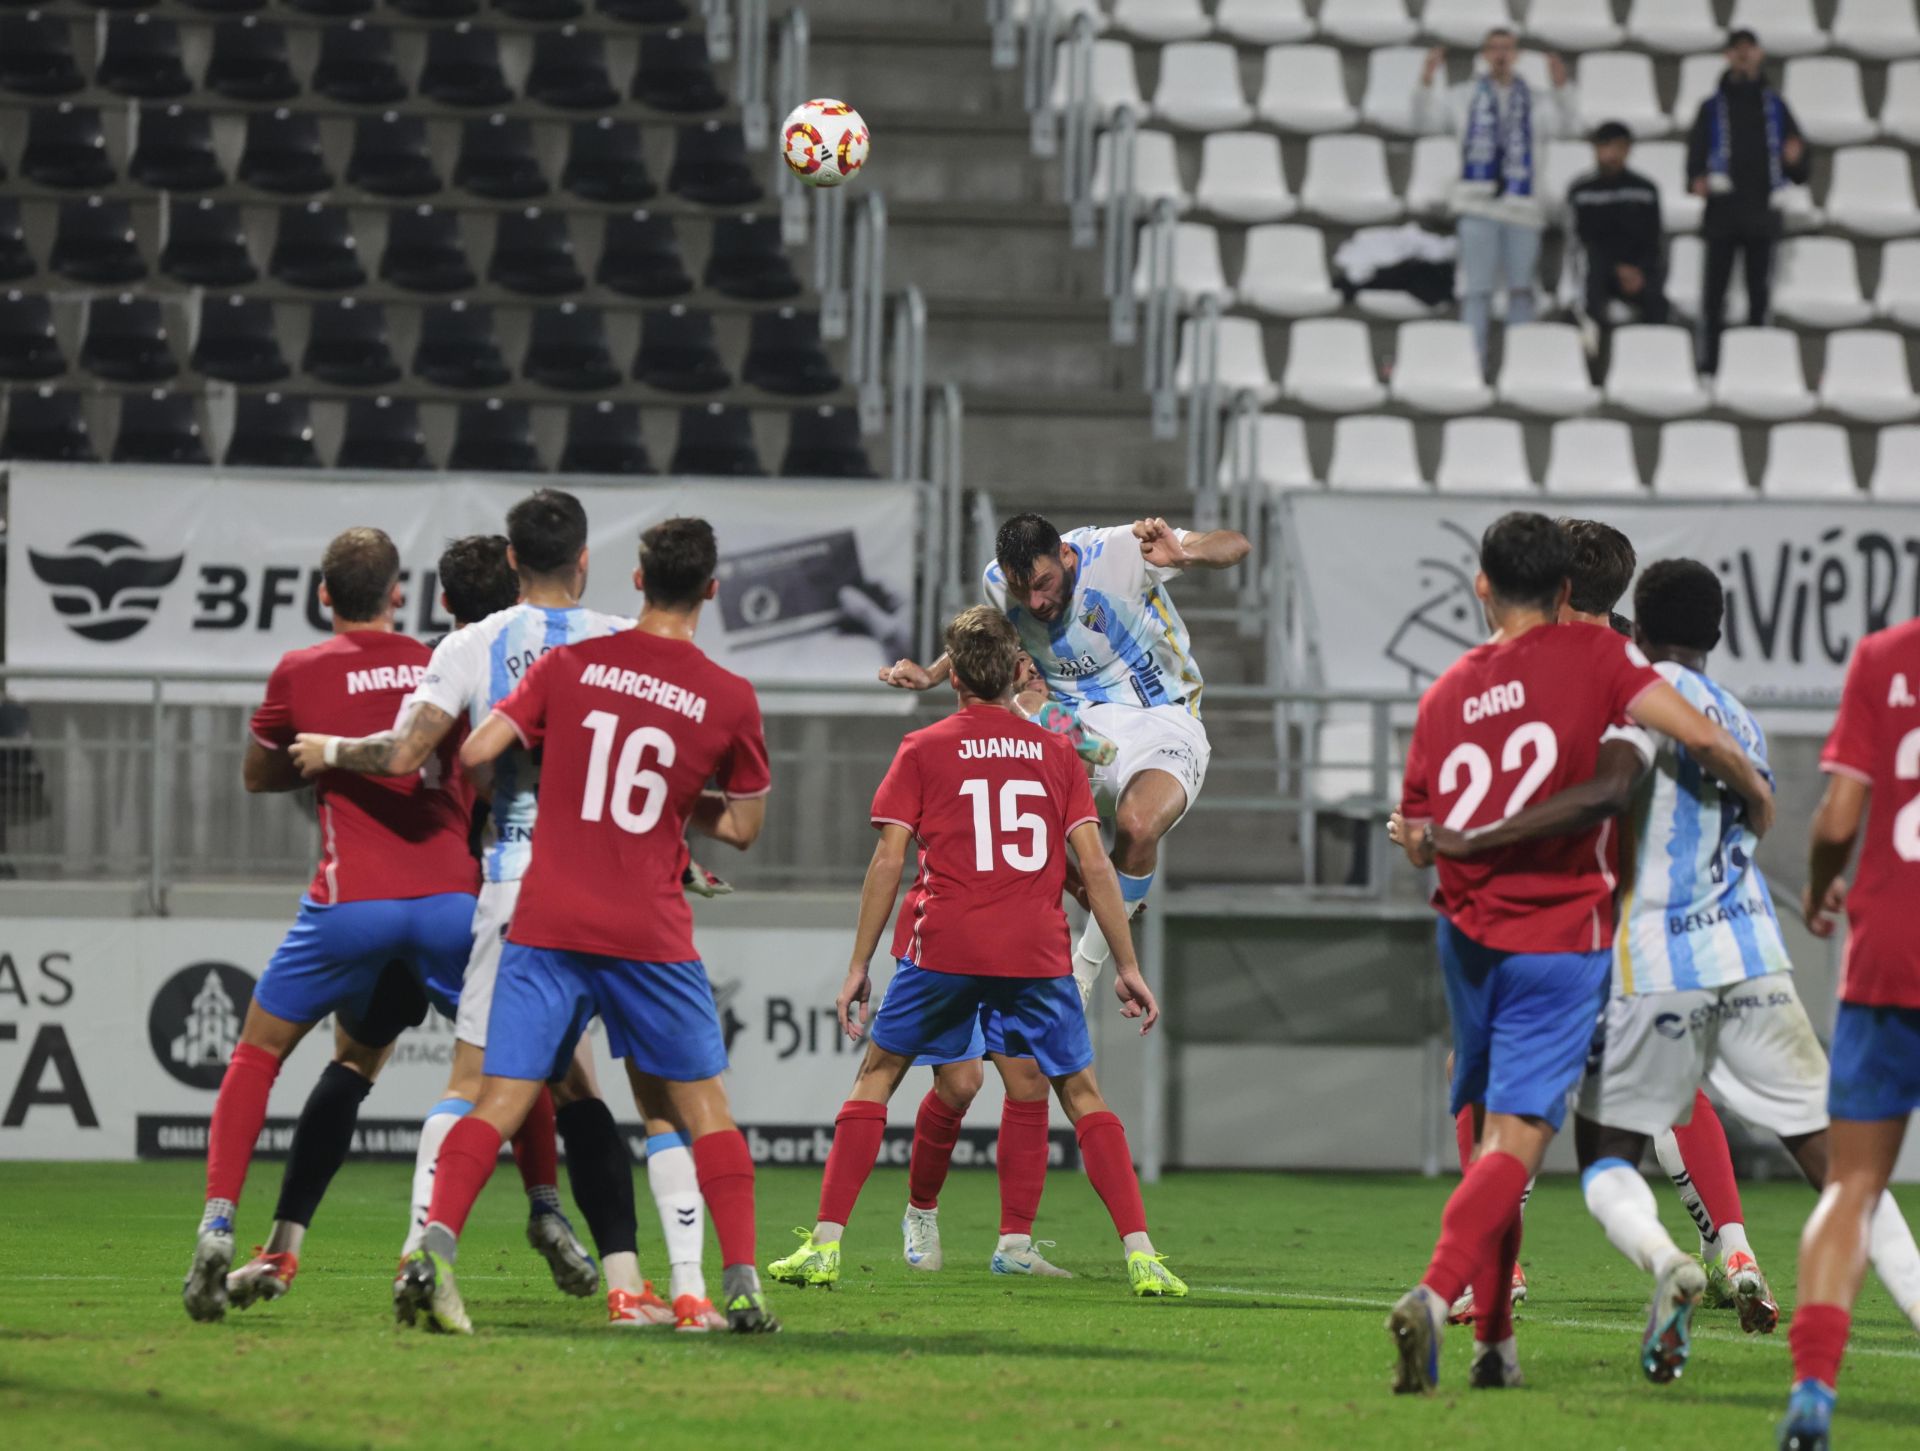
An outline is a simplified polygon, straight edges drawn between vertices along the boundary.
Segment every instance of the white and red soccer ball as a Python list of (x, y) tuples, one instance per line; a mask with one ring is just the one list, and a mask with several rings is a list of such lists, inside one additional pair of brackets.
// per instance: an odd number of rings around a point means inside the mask
[(842, 101), (816, 98), (802, 103), (789, 114), (781, 128), (782, 152), (787, 165), (804, 183), (817, 188), (839, 187), (858, 173), (868, 157), (870, 132), (859, 114)]

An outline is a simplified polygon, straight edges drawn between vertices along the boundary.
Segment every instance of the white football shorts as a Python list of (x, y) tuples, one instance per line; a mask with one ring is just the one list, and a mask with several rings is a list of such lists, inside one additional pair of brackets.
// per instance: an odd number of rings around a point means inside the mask
[(1827, 1128), (1828, 1061), (1789, 974), (1776, 972), (1718, 988), (1688, 989), (1611, 998), (1604, 1011), (1598, 1053), (1579, 1090), (1578, 1111), (1582, 1116), (1610, 1127), (1652, 1135), (1689, 1120), (1696, 1088), (1706, 1087), (1716, 1100), (1744, 1120), (1784, 1136), (1806, 1135)]
[(1079, 707), (1078, 716), (1086, 726), (1113, 741), (1119, 751), (1114, 761), (1093, 771), (1091, 780), (1095, 793), (1116, 804), (1133, 778), (1145, 770), (1160, 770), (1175, 776), (1184, 788), (1188, 810), (1202, 788), (1210, 757), (1210, 747), (1202, 721), (1181, 706), (1142, 707), (1103, 701)]
[(519, 897), (521, 880), (483, 882), (478, 893), (473, 921), (473, 941), (455, 1021), (456, 1039), (482, 1049), (486, 1046), (488, 1021), (505, 936)]

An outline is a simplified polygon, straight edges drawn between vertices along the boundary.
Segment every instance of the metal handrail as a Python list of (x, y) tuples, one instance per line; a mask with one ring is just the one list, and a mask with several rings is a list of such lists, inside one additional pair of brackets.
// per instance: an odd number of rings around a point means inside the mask
[(733, 23), (731, 7), (734, 0), (703, 0), (702, 13), (706, 34), (709, 58), (716, 62), (726, 62), (733, 55)]
[(885, 400), (882, 380), (884, 311), (887, 282), (888, 211), (883, 195), (869, 192), (854, 205), (852, 274), (846, 286), (851, 293), (851, 338), (849, 350), (849, 373), (857, 392), (862, 433), (870, 436), (878, 434), (885, 424)]
[(1010, 0), (986, 0), (986, 17), (992, 38), (992, 66), (998, 70), (1010, 70), (1016, 68), (1020, 62), (1019, 31)]
[(1030, 0), (1024, 35), (1024, 77), (1025, 103), (1031, 119), (1030, 146), (1035, 157), (1050, 158), (1057, 154), (1059, 145), (1058, 120), (1052, 100), (1055, 48), (1055, 17), (1054, 0)]
[(1076, 16), (1065, 41), (1062, 61), (1067, 78), (1061, 172), (1063, 200), (1070, 212), (1072, 244), (1077, 248), (1091, 247), (1097, 239), (1096, 215), (1092, 198), (1092, 186), (1097, 121), (1092, 98), (1092, 72), (1094, 35), (1091, 17), (1083, 13)]
[(765, 147), (769, 139), (770, 123), (767, 92), (769, 31), (768, 0), (738, 0), (738, 30), (735, 66), (735, 99), (741, 110), (742, 136), (749, 152)]
[(965, 606), (967, 590), (961, 560), (962, 551), (964, 475), (962, 445), (964, 406), (959, 387), (949, 381), (934, 392), (928, 427), (929, 477), (933, 490), (933, 505), (939, 520), (936, 555), (940, 572), (937, 594), (940, 618), (949, 618)]
[(1172, 199), (1162, 198), (1153, 207), (1146, 245), (1149, 271), (1146, 304), (1145, 344), (1143, 350), (1144, 386), (1151, 399), (1152, 432), (1155, 439), (1168, 440), (1178, 435), (1176, 379), (1180, 300), (1174, 274), (1177, 209)]
[(847, 214), (849, 199), (843, 189), (815, 189), (812, 202), (814, 239), (815, 289), (820, 299), (820, 325), (823, 340), (838, 340), (846, 335), (848, 323), (847, 268)]
[(1108, 131), (1108, 161), (1104, 210), (1103, 288), (1111, 303), (1110, 326), (1114, 344), (1128, 347), (1135, 341), (1136, 305), (1133, 288), (1137, 239), (1136, 220), (1139, 202), (1135, 192), (1138, 120), (1127, 107), (1117, 107), (1111, 116)]
[(1222, 310), (1218, 297), (1202, 297), (1193, 317), (1192, 374), (1189, 379), (1186, 464), (1187, 486), (1194, 499), (1196, 527), (1208, 531), (1219, 526), (1219, 494), (1217, 478), (1208, 479), (1209, 469), (1217, 474), (1220, 449), (1219, 327)]
[[(808, 98), (810, 61), (810, 23), (804, 8), (795, 7), (780, 24), (779, 53), (772, 95), (773, 106), (782, 120)], [(772, 194), (779, 201), (783, 243), (790, 248), (805, 244), (808, 228), (807, 188), (785, 162), (782, 145), (775, 145), (771, 164), (773, 172)]]
[(890, 373), (892, 404), (891, 477), (922, 482), (927, 476), (924, 446), (926, 419), (926, 303), (918, 287), (909, 284), (895, 299), (892, 358)]
[(1242, 618), (1242, 635), (1251, 635), (1268, 620), (1261, 607), (1268, 568), (1266, 557), (1270, 513), (1261, 469), (1259, 427), (1261, 403), (1257, 393), (1244, 388), (1236, 393), (1229, 404), (1225, 426), (1225, 481), (1219, 481), (1221, 469), (1215, 468), (1216, 486), (1224, 492), (1228, 525), (1245, 535), (1253, 546), (1247, 558), (1230, 572)]

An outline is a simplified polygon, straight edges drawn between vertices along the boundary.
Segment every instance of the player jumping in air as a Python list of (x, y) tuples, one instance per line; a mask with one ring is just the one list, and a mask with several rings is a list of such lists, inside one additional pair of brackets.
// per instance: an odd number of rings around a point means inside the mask
[[(324, 851), (293, 926), (261, 976), (218, 1095), (209, 1131), (206, 1203), (182, 1300), (194, 1320), (220, 1320), (228, 1304), (234, 1216), (274, 1082), (286, 1057), (320, 1019), (335, 1013), (337, 1057), (323, 1073), (291, 1149), (272, 1232), (263, 1250), (272, 1274), (246, 1276), (244, 1294), (251, 1297), (270, 1277), (283, 1293), (295, 1272), (305, 1229), (349, 1147), (358, 1110), (403, 1024), (395, 1019), (370, 1027), (383, 975), (394, 961), (424, 992), (453, 992), (470, 947), (476, 873), (467, 845), (471, 793), (448, 748), (426, 758), (411, 774), (380, 781), (329, 770), (313, 783)], [(394, 631), (394, 613), (400, 602), (400, 557), (390, 537), (375, 528), (353, 528), (331, 540), (322, 559), (320, 598), (334, 618), (329, 640), (282, 656), (253, 717), (242, 777), (248, 791), (294, 791), (307, 784), (287, 752), (301, 728), (357, 733), (383, 729), (427, 668), (427, 647)]]
[[(1497, 1388), (1521, 1383), (1507, 1291), (1520, 1245), (1519, 1200), (1565, 1116), (1567, 1091), (1577, 1083), (1605, 994), (1614, 920), (1611, 827), (1604, 824), (1581, 834), (1439, 867), (1437, 936), (1454, 1038), (1453, 1106), (1486, 1104), (1482, 1150), (1448, 1201), (1435, 1254), (1421, 1281), (1396, 1304), (1387, 1322), (1397, 1350), (1396, 1391), (1427, 1391), (1437, 1385), (1442, 1332), (1449, 1306), (1470, 1282), (1481, 1307), (1470, 1385)], [(1513, 512), (1483, 535), (1476, 592), (1486, 607), (1494, 638), (1462, 656), (1422, 697), (1408, 758), (1402, 808), (1414, 854), (1432, 820), (1458, 831), (1491, 824), (1524, 808), (1534, 797), (1592, 777), (1604, 730), (1629, 718), (1672, 736), (1741, 795), (1758, 830), (1771, 823), (1771, 788), (1731, 738), (1682, 699), (1631, 644), (1601, 626), (1556, 622), (1568, 595), (1571, 547), (1565, 532), (1543, 515)], [(1676, 1288), (1698, 1301), (1705, 1274), (1689, 1261), (1691, 1277)]]
[[(588, 568), (588, 520), (577, 498), (544, 488), (517, 503), (507, 516), (509, 556), (518, 578), (518, 602), (443, 640), (395, 730), (359, 741), (303, 736), (296, 747), (317, 765), (330, 757), (341, 768), (381, 775), (406, 773), (442, 743), (481, 723), (538, 659), (553, 648), (631, 628), (633, 621), (580, 606)], [(659, 1084), (645, 1079), (649, 1178), (664, 1231), (672, 1272), (671, 1306), (639, 1274), (630, 1159), (595, 1079), (589, 1042), (583, 1037), (560, 1086), (557, 1113), (545, 1091), (535, 1099), (528, 1122), (555, 1125), (566, 1142), (569, 1174), (606, 1269), (609, 1322), (618, 1325), (677, 1324), (685, 1330), (723, 1325), (707, 1296), (701, 1266), (704, 1226), (692, 1154)], [(471, 957), (463, 983), (448, 1090), (424, 1123), (416, 1163), (410, 1228), (401, 1259), (421, 1246), (438, 1150), (454, 1124), (471, 1110), (479, 1089), (491, 1000), (506, 928), (513, 915), (529, 859), (539, 784), (539, 763), (530, 752), (514, 749), (492, 765), (493, 842), (485, 851)], [(528, 1227), (529, 1239), (544, 1250), (552, 1228), (549, 1217), (536, 1212)], [(597, 1282), (590, 1260), (581, 1260), (579, 1276), (563, 1286), (590, 1295)]]
[(498, 966), (478, 1102), (449, 1132), (438, 1155), (423, 1245), (405, 1260), (395, 1297), (401, 1320), (447, 1331), (471, 1332), (453, 1273), (459, 1232), (494, 1167), (501, 1139), (518, 1125), (546, 1082), (562, 1073), (591, 1017), (603, 1018), (614, 1054), (624, 1059), (643, 1115), (657, 1080), (675, 1121), (687, 1126), (699, 1189), (713, 1218), (724, 1261), (724, 1314), (738, 1333), (779, 1329), (764, 1303), (754, 1264), (752, 1157), (727, 1108), (724, 1037), (706, 971), (694, 950), (691, 913), (681, 889), (688, 828), (744, 850), (760, 835), (770, 778), (758, 703), (750, 684), (714, 664), (692, 643), (703, 604), (715, 594), (716, 545), (706, 520), (673, 519), (645, 531), (635, 581), (646, 602), (635, 628), (558, 647), (539, 657), (461, 748), (468, 769), (485, 768), (517, 746), (541, 753), (541, 810), (528, 866)]
[[(1834, 1032), (1828, 1108), (1833, 1120), (1828, 1181), (1801, 1239), (1796, 1305), (1789, 1328), (1794, 1382), (1779, 1441), (1782, 1451), (1826, 1451), (1841, 1358), (1885, 1190), (1912, 1114), (1920, 1100), (1920, 792), (1920, 620), (1869, 635), (1854, 650), (1837, 719), (1821, 757), (1829, 786), (1814, 819), (1804, 915), (1809, 930), (1827, 938), (1843, 911), (1849, 924)], [(1865, 829), (1852, 889), (1843, 873)]]
[(1159, 1012), (1134, 959), (1120, 888), (1103, 852), (1093, 797), (1071, 742), (1012, 711), (1021, 642), (1005, 615), (978, 605), (955, 617), (946, 630), (944, 660), (960, 706), (951, 717), (906, 737), (874, 799), (871, 815), (880, 835), (864, 884), (852, 959), (836, 1005), (844, 1030), (855, 1039), (868, 1030), (869, 964), (894, 905), (911, 843), (920, 843), (918, 878), (899, 911), (892, 951), (898, 966), (876, 1017), (851, 1096), (841, 1108), (823, 1177), (818, 1221), (795, 1252), (767, 1267), (773, 1279), (818, 1287), (838, 1282), (844, 1226), (879, 1153), (889, 1099), (918, 1055), (951, 1058), (979, 1033), (993, 1052), (1031, 1053), (1073, 1122), (1090, 1179), (1113, 1218), (1136, 1296), (1183, 1296), (1188, 1290), (1153, 1249), (1124, 1128), (1099, 1095), (1083, 1003), (1071, 981), (1070, 936), (1061, 904), (1069, 844), (1080, 862), (1093, 913), (1117, 945), (1117, 991), (1124, 1013), (1151, 1029)]

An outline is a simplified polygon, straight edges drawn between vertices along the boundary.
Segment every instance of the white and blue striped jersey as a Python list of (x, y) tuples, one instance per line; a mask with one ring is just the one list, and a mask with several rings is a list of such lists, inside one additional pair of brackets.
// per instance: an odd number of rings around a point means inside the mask
[(1062, 537), (1077, 555), (1078, 567), (1068, 608), (1059, 620), (1044, 623), (1010, 599), (1005, 576), (997, 563), (988, 565), (983, 582), (985, 600), (1008, 616), (1055, 699), (1070, 708), (1108, 702), (1145, 707), (1178, 706), (1197, 718), (1204, 680), (1191, 655), (1189, 633), (1164, 585), (1182, 571), (1147, 564), (1129, 526), (1075, 529)]
[[(402, 708), (401, 719), (418, 704), (427, 704), (478, 727), (499, 701), (509, 694), (537, 659), (557, 647), (631, 628), (634, 621), (578, 606), (561, 608), (519, 603), (449, 635), (435, 649), (425, 676)], [(494, 837), (482, 857), (485, 879), (492, 882), (518, 881), (529, 864), (540, 768), (533, 754), (515, 746), (494, 762), (491, 803)]]
[[(1626, 839), (1635, 854), (1632, 877), (1622, 901), (1614, 954), (1614, 994), (1625, 995), (1723, 986), (1792, 968), (1766, 882), (1753, 857), (1759, 841), (1746, 822), (1740, 797), (1724, 788), (1671, 739), (1634, 727), (1614, 733), (1634, 740), (1653, 765), (1634, 797)], [(1670, 661), (1655, 667), (1694, 706), (1729, 732), (1763, 771), (1769, 771), (1765, 735), (1747, 708), (1709, 677)]]

